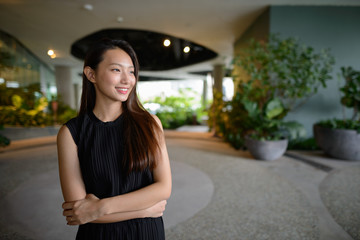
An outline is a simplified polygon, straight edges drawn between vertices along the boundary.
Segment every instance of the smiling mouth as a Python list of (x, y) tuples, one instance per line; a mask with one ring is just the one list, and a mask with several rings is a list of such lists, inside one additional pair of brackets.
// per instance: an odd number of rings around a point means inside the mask
[(117, 92), (121, 94), (126, 94), (128, 92), (128, 88), (122, 88), (116, 87)]

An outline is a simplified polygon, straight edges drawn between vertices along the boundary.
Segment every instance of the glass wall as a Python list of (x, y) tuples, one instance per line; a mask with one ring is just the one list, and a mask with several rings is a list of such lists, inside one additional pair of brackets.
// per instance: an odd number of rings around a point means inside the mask
[(23, 45), (16, 39), (10, 35), (0, 30), (0, 84), (5, 84), (7, 88), (26, 88), (31, 87), (36, 89), (41, 92), (50, 100), (52, 94), (51, 89), (56, 85), (54, 71), (49, 66), (44, 63), (33, 54)]

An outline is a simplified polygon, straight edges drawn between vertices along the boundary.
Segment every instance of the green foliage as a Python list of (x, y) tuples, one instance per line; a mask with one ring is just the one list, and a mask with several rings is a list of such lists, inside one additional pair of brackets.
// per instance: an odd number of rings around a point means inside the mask
[(290, 141), (288, 145), (288, 149), (293, 150), (319, 150), (319, 148), (317, 144), (315, 139), (312, 137), (310, 138), (300, 138), (294, 141)]
[(157, 109), (155, 113), (161, 121), (164, 128), (169, 129), (174, 129), (184, 125), (191, 125), (198, 124), (206, 113), (204, 110), (196, 100), (195, 95), (194, 97), (195, 92), (190, 89), (179, 89), (179, 96), (167, 96), (169, 97), (162, 96), (158, 96), (153, 99), (144, 103), (152, 103), (159, 104), (159, 109)]
[(22, 100), (22, 104), (21, 107), (27, 110), (34, 108), (35, 103), (38, 99), (39, 98), (43, 96), (40, 91), (40, 85), (38, 84), (32, 84), (28, 86), (25, 88), (7, 88), (5, 84), (0, 84), (0, 106), (12, 106), (13, 104), (13, 96), (16, 95), (20, 96)]
[(360, 118), (357, 118), (359, 114), (360, 104), (360, 71), (356, 71), (351, 67), (341, 67), (341, 70), (342, 76), (345, 80), (345, 84), (344, 86), (340, 88), (340, 90), (343, 94), (342, 98), (341, 99), (341, 103), (345, 106), (349, 108), (353, 108), (353, 115), (351, 119), (354, 120), (358, 119), (360, 122)]
[(16, 68), (13, 64), (16, 58), (16, 57), (14, 54), (2, 47), (1, 49), (0, 47), (0, 70), (3, 71), (12, 70)]
[[(6, 137), (0, 134), (0, 147), (4, 147), (9, 145), (11, 141)], [(0, 130), (4, 129), (3, 128), (3, 125), (0, 125)]]
[[(73, 109), (62, 101), (60, 97), (57, 101), (58, 105), (57, 115), (56, 122), (58, 124), (63, 124), (65, 123), (71, 119), (77, 116), (77, 111)], [(49, 113), (53, 115), (54, 115), (53, 111), (49, 106)]]
[(235, 95), (231, 101), (223, 103), (220, 95), (215, 99), (212, 107), (213, 113), (210, 117), (210, 123), (215, 121), (217, 131), (236, 148), (244, 147), (244, 138), (247, 134), (256, 139), (271, 140), (277, 140), (283, 138), (287, 138), (291, 141), (305, 137), (306, 133), (304, 128), (301, 124), (294, 122), (284, 122), (283, 118), (291, 111), (317, 92), (318, 88), (326, 85), (326, 80), (332, 79), (330, 75), (335, 59), (329, 54), (329, 50), (322, 50), (317, 54), (313, 48), (301, 44), (294, 38), (281, 39), (277, 36), (271, 35), (268, 42), (251, 40), (248, 48), (234, 58), (234, 65), (245, 71), (246, 75), (234, 75), (233, 78), (238, 84)]
[(9, 145), (10, 144), (10, 140), (4, 136), (0, 134), (0, 147), (4, 147)]
[[(21, 126), (27, 127), (30, 126), (47, 126), (55, 124), (52, 112), (47, 99), (40, 93), (38, 84), (31, 85), (26, 88), (6, 88), (4, 84), (0, 84), (0, 125)], [(59, 106), (58, 115), (58, 122), (63, 123), (76, 115), (76, 111), (63, 104)]]
[[(248, 48), (244, 50), (241, 54), (235, 57), (234, 64), (245, 70), (253, 84), (256, 84), (259, 89), (256, 89), (256, 97), (261, 104), (273, 98), (279, 98), (282, 102), (286, 110), (289, 111), (302, 104), (301, 100), (305, 101), (310, 97), (317, 92), (319, 87), (326, 87), (326, 81), (331, 79), (332, 68), (334, 64), (334, 58), (330, 53), (329, 49), (323, 49), (317, 54), (312, 47), (303, 45), (295, 38), (280, 39), (277, 35), (270, 35), (268, 42), (264, 42), (251, 40)], [(240, 79), (236, 79), (243, 82), (247, 80), (243, 77)], [(234, 77), (239, 78), (239, 76)]]
[(344, 78), (345, 82), (344, 86), (339, 89), (344, 94), (341, 98), (341, 103), (344, 107), (353, 108), (353, 115), (350, 120), (345, 118), (341, 119), (334, 119), (324, 120), (314, 123), (323, 127), (334, 129), (342, 129), (355, 130), (360, 134), (360, 120), (359, 116), (360, 102), (360, 71), (356, 71), (351, 67), (341, 67), (341, 76)]
[(360, 121), (354, 121), (350, 119), (343, 119), (345, 120), (337, 119), (331, 119), (329, 120), (324, 120), (317, 123), (317, 125), (319, 125), (323, 127), (334, 129), (343, 129), (356, 130), (359, 134), (360, 132)]
[(0, 87), (1, 98), (0, 99), (0, 125), (27, 126), (43, 126), (51, 124), (51, 119), (44, 111), (48, 104), (47, 100), (38, 90), (39, 86), (37, 84), (31, 85), (27, 89), (21, 88), (6, 88), (5, 84), (1, 84)]

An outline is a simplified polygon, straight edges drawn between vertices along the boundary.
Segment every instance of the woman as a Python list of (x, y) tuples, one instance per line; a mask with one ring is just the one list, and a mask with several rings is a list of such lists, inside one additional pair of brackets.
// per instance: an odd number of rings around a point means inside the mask
[(104, 40), (92, 46), (85, 59), (83, 73), (83, 88), (79, 116), (67, 122), (59, 131), (57, 141), (60, 179), (64, 200), (63, 213), (69, 225), (79, 225), (76, 239), (165, 239), (162, 217), (166, 202), (171, 193), (171, 173), (169, 161), (161, 124), (158, 118), (145, 111), (137, 98), (136, 89), (139, 67), (135, 52), (127, 42), (119, 40)]

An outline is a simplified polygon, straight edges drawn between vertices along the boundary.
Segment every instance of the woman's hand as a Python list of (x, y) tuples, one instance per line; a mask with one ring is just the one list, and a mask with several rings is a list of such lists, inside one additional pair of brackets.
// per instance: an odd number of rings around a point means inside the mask
[(144, 210), (145, 215), (144, 217), (156, 218), (159, 217), (163, 216), (163, 212), (165, 211), (165, 207), (167, 203), (167, 201), (165, 200), (163, 200), (148, 208)]
[(79, 225), (87, 223), (95, 220), (103, 215), (102, 208), (99, 198), (92, 194), (87, 194), (85, 198), (81, 200), (70, 202), (64, 202), (62, 206), (63, 210), (64, 208), (63, 214), (66, 218), (67, 224), (70, 225)]

